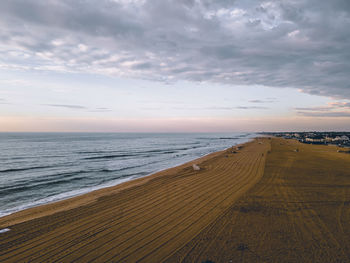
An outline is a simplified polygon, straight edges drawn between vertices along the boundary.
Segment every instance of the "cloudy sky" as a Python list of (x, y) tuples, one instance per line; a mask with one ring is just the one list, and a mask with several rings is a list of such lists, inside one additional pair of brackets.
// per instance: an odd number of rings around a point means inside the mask
[(319, 130), (350, 130), (350, 0), (303, 0), (269, 1), (247, 0), (27, 0), (0, 0), (0, 131), (118, 131), (125, 132), (236, 131)]

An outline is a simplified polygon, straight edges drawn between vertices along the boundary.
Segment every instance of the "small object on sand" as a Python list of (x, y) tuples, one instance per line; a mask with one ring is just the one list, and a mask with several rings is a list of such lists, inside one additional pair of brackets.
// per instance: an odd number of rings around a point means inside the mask
[(199, 171), (200, 169), (200, 167), (198, 165), (194, 164), (192, 166), (194, 171)]
[(3, 228), (5, 229), (0, 229), (0, 234), (3, 233), (10, 231), (10, 229), (8, 228)]
[(239, 243), (241, 244), (238, 244), (237, 249), (239, 251), (244, 251), (248, 249), (249, 249), (247, 245), (243, 243)]
[(299, 149), (296, 149), (293, 151), (298, 152), (299, 152)]

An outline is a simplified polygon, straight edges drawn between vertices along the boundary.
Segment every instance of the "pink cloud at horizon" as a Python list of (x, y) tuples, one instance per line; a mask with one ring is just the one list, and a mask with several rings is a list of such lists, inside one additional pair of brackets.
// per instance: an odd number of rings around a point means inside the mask
[(269, 118), (268, 117), (262, 118), (150, 118), (138, 119), (134, 118), (130, 119), (116, 118), (49, 118), (27, 117), (0, 117), (0, 132), (250, 132), (273, 131), (301, 131), (316, 130), (343, 131), (348, 130), (349, 117), (332, 118), (326, 117), (312, 117), (295, 116), (297, 117)]

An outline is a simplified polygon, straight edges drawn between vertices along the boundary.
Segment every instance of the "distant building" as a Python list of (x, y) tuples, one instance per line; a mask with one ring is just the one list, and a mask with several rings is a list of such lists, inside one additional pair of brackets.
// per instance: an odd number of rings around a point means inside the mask
[(345, 135), (341, 136), (337, 136), (331, 141), (347, 141), (350, 139), (346, 136)]
[(316, 143), (324, 142), (324, 139), (320, 138), (310, 138), (309, 137), (305, 138), (305, 141), (308, 142), (318, 142)]
[(330, 137), (326, 136), (325, 139), (326, 142), (330, 142), (334, 139), (331, 137)]

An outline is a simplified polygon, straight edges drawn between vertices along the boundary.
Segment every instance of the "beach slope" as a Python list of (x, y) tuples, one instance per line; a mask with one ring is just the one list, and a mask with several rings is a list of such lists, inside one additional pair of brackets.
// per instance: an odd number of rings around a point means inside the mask
[[(6, 262), (89, 262), (93, 261), (100, 262), (159, 262), (173, 259), (177, 260), (184, 246), (191, 243), (211, 224), (215, 223), (239, 198), (256, 184), (263, 176), (266, 156), (270, 148), (270, 139), (263, 138), (245, 144), (237, 150), (232, 148), (206, 156), (200, 159), (156, 174), (151, 176), (56, 203), (38, 207), (0, 218), (0, 228), (10, 228), (8, 232), (0, 234), (0, 262)], [(193, 163), (198, 164), (201, 170), (193, 169)]]
[(190, 242), (170, 258), (167, 262), (200, 262), (208, 260), (216, 262), (350, 262), (350, 154), (340, 151), (334, 146), (322, 146), (302, 144), (294, 140), (286, 140), (272, 137), (271, 144), (271, 152), (268, 154), (263, 178), (222, 215), (218, 218)]
[[(0, 262), (40, 261), (61, 262), (246, 262), (350, 262), (350, 154), (340, 151), (335, 146), (319, 146), (302, 144), (296, 141), (277, 138), (261, 138), (245, 144), (238, 150), (232, 148), (212, 154), (184, 165), (166, 170), (151, 176), (68, 200), (28, 210), (0, 219), (0, 228), (9, 227), (10, 231), (0, 234)], [(193, 163), (199, 164), (199, 172), (192, 168)]]

